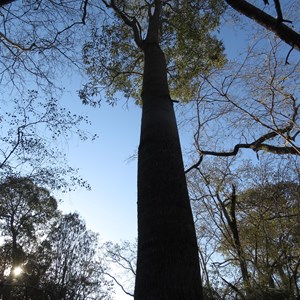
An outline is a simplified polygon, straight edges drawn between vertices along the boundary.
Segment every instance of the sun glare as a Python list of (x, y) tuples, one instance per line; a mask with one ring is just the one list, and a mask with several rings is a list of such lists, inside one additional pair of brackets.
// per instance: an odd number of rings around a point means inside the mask
[(19, 276), (23, 273), (23, 269), (22, 268), (18, 266), (19, 267), (15, 267), (13, 271), (13, 275), (17, 277), (18, 276)]

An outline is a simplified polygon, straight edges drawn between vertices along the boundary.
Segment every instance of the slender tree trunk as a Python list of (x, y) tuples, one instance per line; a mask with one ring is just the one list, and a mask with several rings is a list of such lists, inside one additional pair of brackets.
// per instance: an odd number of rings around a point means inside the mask
[(148, 43), (144, 46), (145, 62), (142, 99), (143, 104), (141, 132), (138, 162), (138, 251), (135, 293), (135, 300), (158, 300), (162, 299), (167, 300), (203, 300), (197, 244), (193, 219), (188, 194), (176, 121), (172, 102), (169, 95), (165, 57), (158, 43)]
[(221, 199), (219, 195), (217, 195), (217, 198), (230, 230), (232, 235), (233, 245), (235, 249), (239, 263), (240, 268), (243, 280), (243, 284), (245, 289), (246, 297), (250, 290), (251, 289), (250, 278), (248, 271), (247, 263), (245, 257), (243, 248), (241, 243), (236, 216), (236, 193), (234, 185), (232, 187), (233, 191), (230, 200), (230, 207), (228, 212), (227, 208), (224, 203)]

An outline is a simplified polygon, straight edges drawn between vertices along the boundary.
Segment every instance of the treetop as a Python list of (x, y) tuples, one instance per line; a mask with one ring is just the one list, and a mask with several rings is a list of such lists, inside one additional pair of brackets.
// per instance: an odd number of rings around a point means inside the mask
[(116, 93), (120, 92), (127, 98), (131, 97), (138, 101), (140, 93), (143, 70), (143, 52), (148, 43), (158, 43), (166, 55), (169, 78), (171, 97), (184, 101), (192, 100), (196, 91), (199, 74), (207, 72), (212, 68), (223, 66), (225, 59), (222, 42), (218, 40), (214, 34), (219, 26), (219, 19), (225, 8), (223, 1), (214, 0), (210, 1), (162, 1), (158, 0), (152, 1), (109, 1), (103, 0), (103, 5), (111, 10), (100, 27), (94, 21), (91, 31), (91, 39), (85, 43), (83, 50), (83, 57), (90, 80), (79, 93), (84, 103), (94, 105), (98, 102), (92, 99), (104, 90), (108, 101), (113, 104), (116, 99)]

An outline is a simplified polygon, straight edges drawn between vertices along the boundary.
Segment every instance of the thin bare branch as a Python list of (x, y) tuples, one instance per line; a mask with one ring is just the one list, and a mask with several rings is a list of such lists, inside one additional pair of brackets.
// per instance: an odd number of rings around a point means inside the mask
[(133, 297), (135, 296), (131, 293), (125, 290), (125, 289), (121, 283), (116, 279), (117, 278), (107, 272), (103, 272), (104, 275), (106, 275), (112, 279), (113, 279), (114, 282), (120, 287), (123, 292), (129, 296)]
[[(256, 152), (260, 151), (264, 151), (269, 152), (275, 154), (284, 155), (289, 154), (296, 155), (300, 155), (300, 147), (294, 146), (276, 146), (269, 144), (265, 144), (264, 142), (273, 138), (279, 135), (279, 133), (274, 131), (266, 134), (257, 139), (253, 142), (248, 144), (249, 143), (241, 143), (235, 145), (232, 151), (210, 151), (198, 149), (200, 156), (199, 160), (189, 168), (185, 170), (185, 174), (189, 172), (193, 169), (198, 169), (203, 160), (204, 155), (208, 155), (222, 157), (236, 156), (241, 149), (251, 149)], [(284, 130), (281, 130), (281, 134), (288, 131), (290, 127), (289, 127)]]

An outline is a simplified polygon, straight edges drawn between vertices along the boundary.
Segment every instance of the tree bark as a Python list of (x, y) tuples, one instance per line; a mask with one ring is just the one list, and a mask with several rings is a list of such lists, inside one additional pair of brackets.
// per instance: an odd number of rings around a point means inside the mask
[(172, 102), (169, 95), (165, 57), (158, 43), (151, 42), (143, 46), (145, 61), (142, 98), (143, 102), (141, 131), (138, 161), (138, 250), (135, 292), (134, 300), (177, 300), (203, 300), (199, 263), (197, 242), (191, 208), (189, 200), (175, 115)]

